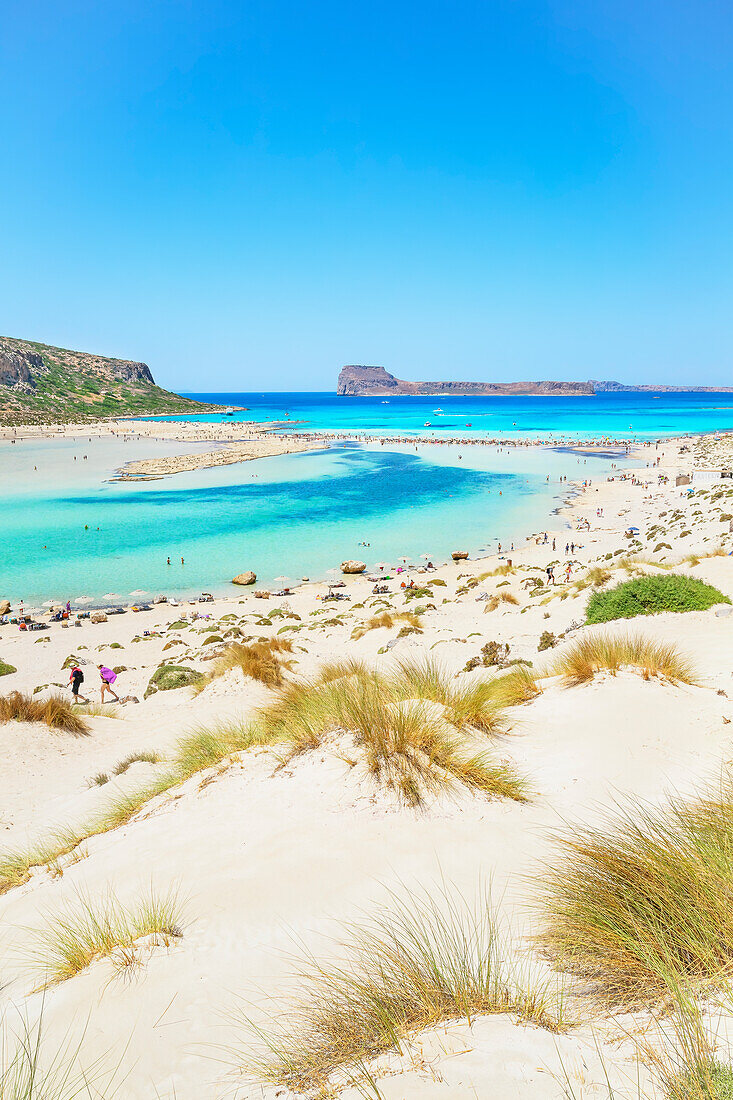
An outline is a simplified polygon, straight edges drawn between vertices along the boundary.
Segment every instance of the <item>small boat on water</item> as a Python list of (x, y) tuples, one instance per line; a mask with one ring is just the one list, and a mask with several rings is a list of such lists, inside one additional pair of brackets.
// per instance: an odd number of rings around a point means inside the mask
[(430, 421), (424, 423), (424, 427), (428, 427), (432, 426)]
[(233, 416), (234, 414), (234, 409), (230, 407), (227, 407), (225, 411), (225, 416)]
[(434, 414), (435, 414), (439, 415), (443, 413), (443, 410), (440, 408), (436, 408), (438, 409), (434, 409)]

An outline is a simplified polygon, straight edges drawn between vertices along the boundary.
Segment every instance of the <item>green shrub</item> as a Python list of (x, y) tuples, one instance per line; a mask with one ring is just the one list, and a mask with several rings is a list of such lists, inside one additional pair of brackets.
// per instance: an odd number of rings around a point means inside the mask
[(182, 666), (164, 664), (157, 669), (150, 680), (144, 696), (146, 698), (158, 691), (170, 690), (195, 685), (204, 679), (203, 674), (193, 669)]
[(8, 675), (17, 671), (16, 667), (10, 664), (0, 660), (0, 676)]
[(405, 590), (405, 598), (406, 602), (415, 599), (431, 598), (434, 594), (429, 587), (417, 587)]
[(717, 603), (731, 603), (718, 589), (698, 579), (677, 574), (668, 574), (661, 576), (643, 576), (620, 584), (606, 591), (593, 593), (589, 601), (586, 614), (586, 624), (595, 624), (667, 611), (678, 612), (705, 610)]

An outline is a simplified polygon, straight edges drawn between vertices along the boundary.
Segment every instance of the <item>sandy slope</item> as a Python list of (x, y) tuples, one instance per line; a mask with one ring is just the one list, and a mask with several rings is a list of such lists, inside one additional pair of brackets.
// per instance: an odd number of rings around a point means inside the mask
[[(281, 767), (276, 752), (257, 749), (149, 803), (129, 824), (84, 843), (80, 859), (35, 872), (31, 881), (0, 896), (0, 1004), (12, 1026), (19, 1010), (34, 1019), (43, 1007), (48, 1051), (70, 1034), (82, 1037), (82, 1059), (116, 1066), (120, 1100), (293, 1096), (237, 1075), (244, 1037), (233, 1015), (243, 1007), (264, 1022), (292, 985), (293, 955), (303, 946), (326, 958), (333, 951), (339, 923), (386, 904), (387, 891), (415, 887), (435, 891), (442, 879), (470, 898), (488, 878), (513, 949), (534, 972), (545, 973), (545, 963), (529, 950), (529, 936), (537, 927), (537, 880), (551, 855), (552, 831), (576, 821), (601, 820), (615, 800), (632, 794), (656, 802), (672, 789), (687, 793), (716, 778), (733, 753), (732, 617), (710, 611), (635, 622), (645, 633), (677, 643), (698, 665), (700, 687), (674, 687), (625, 672), (571, 690), (551, 681), (536, 702), (513, 709), (513, 731), (497, 740), (493, 750), (527, 777), (534, 793), (526, 805), (462, 793), (430, 800), (424, 812), (408, 810), (374, 786), (346, 738)], [(510, 642), (512, 657), (531, 659), (538, 668), (558, 650), (537, 654), (540, 632), (560, 634), (582, 618), (588, 592), (531, 598), (522, 583), (533, 571), (491, 577), (459, 594), (467, 580), (496, 564), (489, 561), (446, 565), (422, 634), (405, 637), (384, 654), (399, 628), (373, 630), (352, 642), (351, 629), (372, 611), (353, 607), (370, 595), (371, 581), (349, 580), (352, 601), (323, 606), (317, 598), (325, 586), (306, 586), (289, 598), (259, 601), (249, 593), (211, 604), (120, 616), (102, 625), (47, 632), (48, 642), (1, 627), (0, 655), (19, 669), (0, 683), (3, 691), (66, 679), (59, 668), (68, 654), (128, 666), (117, 684), (139, 698), (159, 661), (189, 655), (192, 666), (206, 670), (211, 649), (196, 628), (163, 631), (183, 610), (243, 616), (245, 633), (270, 636), (284, 624), (295, 625), (296, 674), (308, 674), (332, 656), (354, 655), (383, 665), (394, 657), (431, 653), (457, 673), (489, 638)], [(269, 697), (265, 688), (231, 674), (192, 699), (188, 689), (161, 693), (121, 709), (121, 719), (93, 718), (91, 736), (76, 739), (38, 726), (0, 725), (0, 834), (3, 850), (13, 850), (58, 824), (82, 822), (122, 790), (133, 790), (166, 765), (137, 764), (102, 787), (89, 786), (89, 778), (137, 749), (170, 755), (180, 734), (200, 723), (246, 714)], [(568, 1073), (579, 1097), (608, 1097), (600, 1054), (621, 1095), (635, 1096), (633, 1051), (616, 1022), (596, 1018), (581, 1004), (582, 1026), (560, 1037), (505, 1016), (442, 1025), (414, 1038), (402, 1056), (386, 1055), (375, 1064), (381, 1094), (391, 1100), (535, 1097), (553, 1100), (566, 1096), (563, 1075)], [(104, 960), (43, 994), (33, 992), (41, 977), (32, 957), (33, 931), (64, 906), (113, 890), (125, 902), (151, 887), (178, 892), (184, 909), (182, 939), (141, 953), (141, 968), (123, 974)], [(680, 508), (681, 520), (665, 519), (670, 562), (691, 551), (711, 552), (728, 528), (708, 504), (656, 483), (657, 473), (643, 472), (654, 484), (604, 483), (581, 494), (557, 534), (558, 552), (531, 540), (511, 555), (515, 564), (543, 567), (574, 537), (578, 577), (595, 558), (629, 545), (622, 532), (634, 522), (645, 534), (654, 516)], [(681, 566), (733, 595), (731, 557), (711, 557)], [(512, 591), (520, 602), (485, 614), (483, 592)], [(258, 626), (255, 619), (276, 606), (301, 617)], [(686, 461), (670, 446), (662, 469), (671, 474)], [(161, 631), (161, 636), (133, 642), (143, 629)], [(319, 627), (319, 618), (343, 617), (343, 624)], [(592, 530), (578, 533), (573, 526), (587, 515)], [(393, 581), (391, 601), (400, 609), (404, 599)], [(94, 685), (94, 665), (88, 665), (86, 688)]]

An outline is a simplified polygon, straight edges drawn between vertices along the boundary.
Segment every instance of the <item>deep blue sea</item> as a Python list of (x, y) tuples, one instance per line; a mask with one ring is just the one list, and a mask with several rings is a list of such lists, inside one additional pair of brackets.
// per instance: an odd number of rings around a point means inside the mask
[[(610, 393), (587, 397), (461, 397), (440, 395), (435, 397), (339, 397), (332, 393), (203, 393), (187, 395), (232, 406), (246, 406), (248, 411), (236, 414), (234, 419), (304, 421), (293, 430), (340, 432), (364, 431), (379, 435), (459, 433), (463, 436), (555, 438), (625, 438), (652, 439), (691, 432), (706, 432), (733, 428), (733, 393)], [(203, 416), (204, 421), (218, 418)]]
[(611, 446), (604, 456), (582, 457), (561, 447), (563, 438), (646, 438), (733, 428), (733, 395), (723, 394), (612, 395), (589, 398), (392, 398), (338, 398), (332, 394), (231, 394), (207, 395), (219, 403), (248, 406), (235, 420), (293, 420), (298, 431), (368, 432), (380, 437), (457, 433), (463, 436), (553, 438), (557, 450), (492, 446), (336, 443), (326, 450), (204, 470), (144, 483), (114, 482), (115, 471), (130, 459), (182, 452), (183, 445), (173, 442), (72, 439), (0, 443), (0, 596), (31, 603), (84, 596), (130, 600), (134, 593), (231, 592), (230, 577), (253, 568), (262, 582), (336, 577), (341, 560), (357, 556), (372, 566), (401, 558), (443, 560), (456, 547), (486, 553), (558, 521), (551, 514), (566, 491), (559, 478), (606, 478), (612, 464), (626, 462)]

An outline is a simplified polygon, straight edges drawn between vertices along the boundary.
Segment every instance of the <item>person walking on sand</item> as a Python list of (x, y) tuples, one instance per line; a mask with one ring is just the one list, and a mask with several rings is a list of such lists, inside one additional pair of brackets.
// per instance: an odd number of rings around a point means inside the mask
[(98, 668), (100, 673), (101, 685), (101, 702), (105, 703), (105, 692), (108, 691), (118, 703), (119, 697), (112, 686), (116, 680), (117, 674), (111, 669), (99, 663)]
[(82, 670), (78, 665), (74, 665), (71, 669), (69, 681), (71, 688), (74, 703), (78, 703), (80, 699), (85, 703), (89, 703), (89, 699), (80, 695), (80, 687), (84, 680), (84, 675)]

